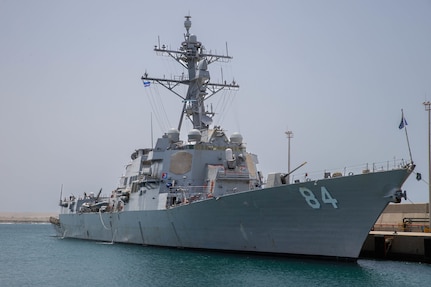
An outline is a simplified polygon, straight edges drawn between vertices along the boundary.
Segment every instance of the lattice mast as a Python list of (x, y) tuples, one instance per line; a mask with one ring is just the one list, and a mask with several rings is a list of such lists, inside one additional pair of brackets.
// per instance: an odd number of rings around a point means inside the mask
[[(178, 131), (181, 131), (182, 122), (185, 115), (191, 120), (194, 129), (198, 129), (202, 132), (207, 131), (214, 115), (214, 112), (205, 110), (205, 101), (218, 92), (224, 89), (236, 89), (240, 87), (233, 81), (230, 83), (214, 83), (210, 82), (210, 74), (208, 70), (208, 65), (216, 61), (229, 61), (232, 57), (224, 55), (207, 54), (204, 47), (201, 42), (197, 41), (197, 36), (190, 33), (191, 24), (190, 20), (191, 16), (185, 16), (186, 19), (184, 23), (186, 31), (184, 35), (184, 39), (179, 50), (168, 50), (165, 45), (155, 46), (154, 50), (159, 53), (166, 54), (170, 56), (188, 70), (188, 77), (183, 75), (177, 79), (170, 79), (149, 77), (147, 72), (142, 76), (141, 80), (156, 82), (169, 90), (182, 99), (184, 103), (179, 122)], [(184, 96), (174, 90), (181, 84), (188, 85), (187, 94)]]

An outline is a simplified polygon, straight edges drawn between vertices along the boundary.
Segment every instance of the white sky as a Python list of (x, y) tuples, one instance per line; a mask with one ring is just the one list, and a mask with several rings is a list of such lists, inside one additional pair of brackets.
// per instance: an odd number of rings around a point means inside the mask
[[(241, 131), (249, 151), (258, 155), (262, 172), (287, 171), (287, 140), (284, 132), (288, 129), (294, 132), (291, 147), (292, 168), (307, 160), (300, 173), (378, 162), (409, 158), (404, 131), (398, 129), (402, 108), (408, 123), (408, 130), (413, 158), (424, 179), (428, 182), (428, 115), (421, 103), (431, 99), (431, 0), (403, 1), (344, 1), (285, 1), (108, 1), (0, 0), (0, 185), (0, 211), (17, 211), (48, 212), (57, 211), (61, 185), (64, 195), (97, 192), (102, 187), (105, 195), (115, 188), (133, 150), (151, 146), (150, 107), (149, 96), (140, 79), (145, 70), (153, 77), (171, 76), (176, 64), (156, 55), (153, 49), (158, 40), (176, 50), (183, 39), (185, 15), (192, 15), (192, 32), (211, 51), (224, 54), (226, 43), (233, 61), (223, 68), (224, 79), (229, 80), (234, 77), (241, 87), (228, 110), (229, 114), (221, 124), (229, 135), (235, 131)], [(182, 103), (168, 91), (152, 88), (163, 100), (170, 123), (176, 127)], [(411, 201), (416, 203), (428, 201), (428, 185), (423, 181), (417, 182), (413, 175), (404, 186)], [(154, 137), (166, 132), (158, 128), (165, 123), (154, 122)], [(212, 79), (220, 78), (220, 66), (212, 65)]]

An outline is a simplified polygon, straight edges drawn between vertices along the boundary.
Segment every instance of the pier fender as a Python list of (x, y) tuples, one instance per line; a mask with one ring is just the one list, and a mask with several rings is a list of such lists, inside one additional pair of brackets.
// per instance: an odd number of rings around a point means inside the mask
[(392, 246), (393, 238), (394, 237), (380, 236), (376, 236), (374, 239), (374, 246), (375, 256), (378, 258), (385, 258), (389, 252)]
[(425, 259), (427, 262), (431, 262), (431, 238), (427, 238), (429, 237), (425, 238), (424, 239), (424, 255)]

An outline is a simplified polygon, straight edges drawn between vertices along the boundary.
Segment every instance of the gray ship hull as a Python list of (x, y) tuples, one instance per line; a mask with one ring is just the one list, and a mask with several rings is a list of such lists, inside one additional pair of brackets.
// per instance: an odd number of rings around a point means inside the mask
[(406, 169), (396, 170), (318, 180), (247, 191), (195, 202), (168, 209), (160, 210), (60, 214), (60, 224), (57, 229), (59, 236), (69, 238), (160, 246), (245, 252), (342, 258), (355, 260), (359, 255), (363, 243), (369, 231), (383, 210), (394, 198), (395, 191), (399, 189), (412, 170)]
[[(60, 198), (61, 213), (58, 220), (52, 220), (59, 236), (92, 240), (185, 248), (292, 255), (315, 256), (356, 259), (371, 228), (389, 201), (400, 202), (402, 197), (401, 186), (415, 167), (412, 163), (406, 164), (402, 161), (395, 170), (383, 171), (372, 172), (366, 167), (360, 174), (333, 172), (322, 173), (326, 179), (313, 180), (307, 175), (291, 182), (290, 178), (304, 163), (292, 171), (288, 168), (287, 174), (280, 173), (270, 173), (264, 183), (261, 171), (257, 170), (258, 156), (248, 152), (241, 133), (233, 132), (229, 137), (221, 127), (213, 124), (213, 117), (217, 114), (208, 100), (223, 90), (235, 91), (240, 86), (234, 81), (213, 82), (208, 67), (213, 62), (228, 62), (232, 56), (208, 52), (195, 34), (190, 33), (191, 23), (190, 16), (186, 16), (184, 23), (185, 33), (179, 49), (173, 50), (164, 45), (155, 45), (154, 52), (171, 57), (186, 69), (187, 73), (171, 78), (150, 76), (146, 71), (141, 78), (146, 89), (159, 84), (179, 97), (183, 103), (178, 128), (172, 128), (157, 139), (154, 147), (135, 150), (131, 155), (131, 161), (126, 166), (117, 188), (108, 195), (100, 198), (102, 188), (96, 196), (92, 193), (79, 197)], [(187, 139), (180, 140), (183, 119), (189, 120), (193, 127), (187, 133)], [(138, 125), (134, 138), (142, 135)], [(187, 86), (186, 94), (178, 88)]]

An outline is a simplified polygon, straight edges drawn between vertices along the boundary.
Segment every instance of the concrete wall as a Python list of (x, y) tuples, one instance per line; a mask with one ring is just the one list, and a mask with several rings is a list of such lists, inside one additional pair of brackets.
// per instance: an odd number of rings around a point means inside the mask
[(421, 232), (429, 230), (427, 227), (429, 226), (429, 203), (422, 203), (420, 204), (392, 204), (388, 205), (376, 222), (374, 226), (374, 230), (387, 231), (402, 231)]

